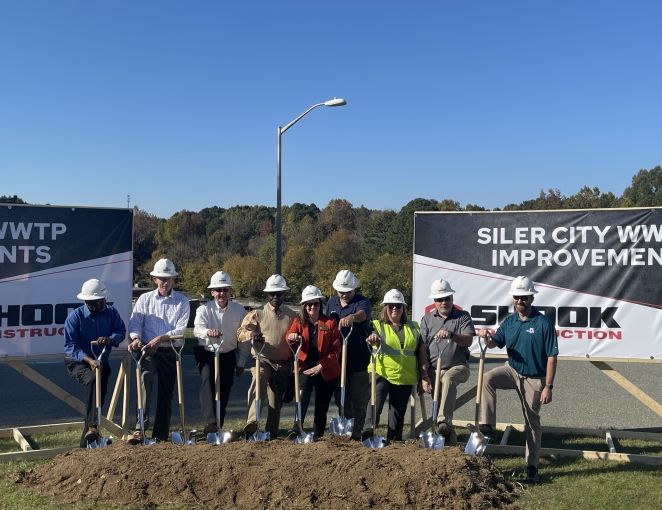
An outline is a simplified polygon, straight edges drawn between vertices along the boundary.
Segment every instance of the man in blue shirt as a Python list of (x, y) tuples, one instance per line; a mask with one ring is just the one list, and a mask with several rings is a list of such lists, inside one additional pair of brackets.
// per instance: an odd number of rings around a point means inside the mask
[[(86, 301), (84, 305), (72, 311), (67, 318), (64, 327), (64, 348), (66, 356), (65, 361), (70, 376), (84, 386), (86, 414), (83, 432), (80, 443), (82, 448), (99, 439), (99, 424), (97, 420), (95, 395), (96, 387), (96, 370), (101, 369), (101, 394), (102, 406), (107, 389), (107, 385), (111, 370), (108, 360), (108, 355), (113, 346), (117, 347), (124, 340), (126, 332), (125, 324), (116, 309), (106, 304), (109, 294), (105, 285), (97, 279), (91, 279), (84, 283), (77, 298)], [(99, 356), (104, 346), (109, 346), (99, 364), (94, 356)], [(91, 341), (97, 341), (98, 345), (91, 345)]]
[(479, 331), (478, 335), (485, 339), (488, 348), (506, 347), (508, 355), (508, 363), (485, 374), (482, 389), (482, 423), (479, 430), (486, 436), (495, 439), (497, 389), (508, 390), (516, 390), (521, 402), (525, 422), (527, 471), (526, 482), (539, 483), (538, 464), (542, 433), (539, 413), (541, 405), (552, 402), (552, 392), (557, 363), (558, 347), (554, 324), (546, 317), (538, 312), (532, 305), (536, 291), (530, 279), (524, 276), (519, 276), (512, 282), (510, 293), (513, 297), (516, 312), (505, 319), (492, 337), (487, 329)]
[[(337, 291), (337, 295), (330, 298), (326, 307), (326, 315), (339, 321), (339, 327), (342, 335), (347, 335), (349, 328), (353, 326), (352, 332), (347, 341), (346, 391), (344, 413), (345, 417), (354, 420), (352, 439), (360, 440), (365, 418), (368, 401), (370, 397), (370, 382), (369, 375), (366, 369), (370, 362), (371, 355), (366, 340), (371, 330), (371, 308), (369, 300), (356, 292), (359, 282), (350, 270), (342, 270), (337, 275), (333, 283), (333, 288)], [(339, 386), (335, 400), (338, 407), (340, 404)]]

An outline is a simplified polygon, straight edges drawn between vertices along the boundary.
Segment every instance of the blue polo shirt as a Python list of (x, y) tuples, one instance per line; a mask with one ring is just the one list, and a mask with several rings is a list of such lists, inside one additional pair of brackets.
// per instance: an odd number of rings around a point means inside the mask
[[(64, 351), (68, 357), (81, 362), (86, 355), (94, 359), (94, 353), (99, 355), (104, 348), (100, 346), (93, 346), (89, 343), (96, 340), (100, 337), (107, 337), (113, 340), (113, 346), (118, 347), (124, 339), (126, 334), (125, 324), (116, 309), (107, 304), (104, 311), (95, 315), (91, 314), (87, 306), (83, 305), (70, 313), (66, 320), (64, 328)], [(112, 346), (108, 346), (103, 362), (106, 362)]]
[[(371, 306), (369, 300), (365, 297), (357, 293), (354, 296), (345, 307), (342, 307), (340, 299), (337, 295), (330, 298), (327, 303), (325, 315), (338, 320), (362, 310), (366, 313), (366, 320), (360, 323), (354, 323), (352, 332), (347, 341), (347, 365), (346, 369), (347, 373), (351, 373), (364, 371), (371, 358), (370, 351), (366, 343), (367, 337), (372, 330), (371, 315)], [(350, 328), (340, 328), (342, 334), (347, 334)]]
[(550, 320), (533, 307), (531, 315), (523, 321), (517, 312), (507, 317), (493, 335), (493, 339), (499, 348), (506, 347), (510, 366), (521, 375), (532, 377), (544, 377), (546, 373), (547, 362), (548, 358), (558, 354), (558, 344), (554, 325)]

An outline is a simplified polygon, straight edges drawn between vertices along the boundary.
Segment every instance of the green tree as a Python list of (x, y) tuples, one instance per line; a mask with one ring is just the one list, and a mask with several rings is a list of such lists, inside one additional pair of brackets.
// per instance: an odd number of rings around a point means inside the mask
[(249, 256), (243, 257), (240, 255), (235, 255), (225, 262), (222, 269), (230, 275), (234, 285), (233, 291), (235, 296), (246, 298), (254, 298), (260, 300), (264, 300), (264, 289), (266, 281), (271, 274), (268, 269), (257, 257)]
[(388, 247), (387, 240), (387, 234), (396, 217), (395, 211), (389, 210), (384, 211), (374, 211), (369, 218), (364, 224), (362, 231), (362, 235), (364, 246), (364, 260), (373, 260), (386, 252)]
[(334, 232), (314, 249), (313, 266), (312, 273), (316, 286), (326, 293), (330, 287), (333, 280), (338, 271), (345, 269), (349, 269), (355, 272), (360, 268), (361, 260), (361, 242), (357, 236), (345, 230), (339, 230)]
[(462, 208), (459, 202), (449, 199), (443, 199), (438, 205), (438, 209), (441, 211), (462, 211)]
[(567, 198), (565, 202), (565, 207), (568, 209), (582, 209), (605, 208), (620, 207), (620, 200), (611, 192), (605, 193), (601, 193), (598, 187), (590, 188), (584, 185), (578, 193)]
[(309, 246), (300, 245), (298, 246), (292, 246), (285, 254), (282, 261), (283, 269), (283, 274), (291, 290), (290, 296), (293, 300), (297, 298), (306, 286), (313, 284), (313, 251)]
[(138, 208), (138, 206), (134, 206), (133, 213), (133, 248), (134, 270), (134, 282), (144, 278), (140, 271), (141, 266), (151, 259), (153, 253), (157, 246), (155, 238), (159, 225), (165, 221), (156, 216)]
[(638, 173), (633, 176), (631, 186), (625, 189), (623, 194), (624, 204), (627, 207), (641, 207), (662, 206), (662, 167), (659, 164), (650, 170), (641, 169)]
[(362, 293), (370, 299), (373, 304), (381, 303), (383, 297), (387, 291), (394, 288), (402, 292), (411, 310), (413, 268), (411, 256), (403, 255), (394, 255), (387, 253), (380, 256), (372, 262), (364, 264), (358, 275)]
[(344, 199), (332, 199), (329, 203), (320, 213), (318, 218), (320, 222), (331, 226), (333, 230), (339, 230), (343, 229), (349, 231), (353, 231), (355, 228), (355, 211), (351, 203)]
[(421, 198), (416, 198), (408, 203), (398, 212), (389, 229), (386, 236), (387, 244), (387, 251), (393, 254), (406, 255), (411, 256), (413, 252), (414, 216), (415, 211), (438, 211), (438, 202)]
[(24, 204), (28, 204), (24, 200), (20, 198), (15, 195), (3, 195), (1, 196), (0, 197), (0, 203), (5, 203)]

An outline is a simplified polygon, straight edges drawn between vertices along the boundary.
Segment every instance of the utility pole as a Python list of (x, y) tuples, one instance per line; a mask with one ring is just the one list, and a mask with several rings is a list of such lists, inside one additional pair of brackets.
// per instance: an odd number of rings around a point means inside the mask
[(127, 208), (130, 208), (130, 195), (127, 195)]

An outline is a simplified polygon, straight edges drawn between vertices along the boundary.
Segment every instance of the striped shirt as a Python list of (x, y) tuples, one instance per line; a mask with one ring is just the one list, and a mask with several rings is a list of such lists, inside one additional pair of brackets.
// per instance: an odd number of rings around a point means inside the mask
[[(187, 326), (190, 310), (190, 306), (186, 297), (176, 291), (172, 290), (169, 296), (164, 297), (159, 294), (157, 289), (140, 296), (135, 305), (130, 320), (129, 328), (131, 340), (140, 339), (142, 343), (146, 344), (156, 337), (164, 334), (171, 336), (184, 334)], [(173, 343), (177, 347), (183, 344), (185, 340), (178, 340)], [(159, 346), (164, 347), (170, 346), (171, 342), (164, 342)]]

